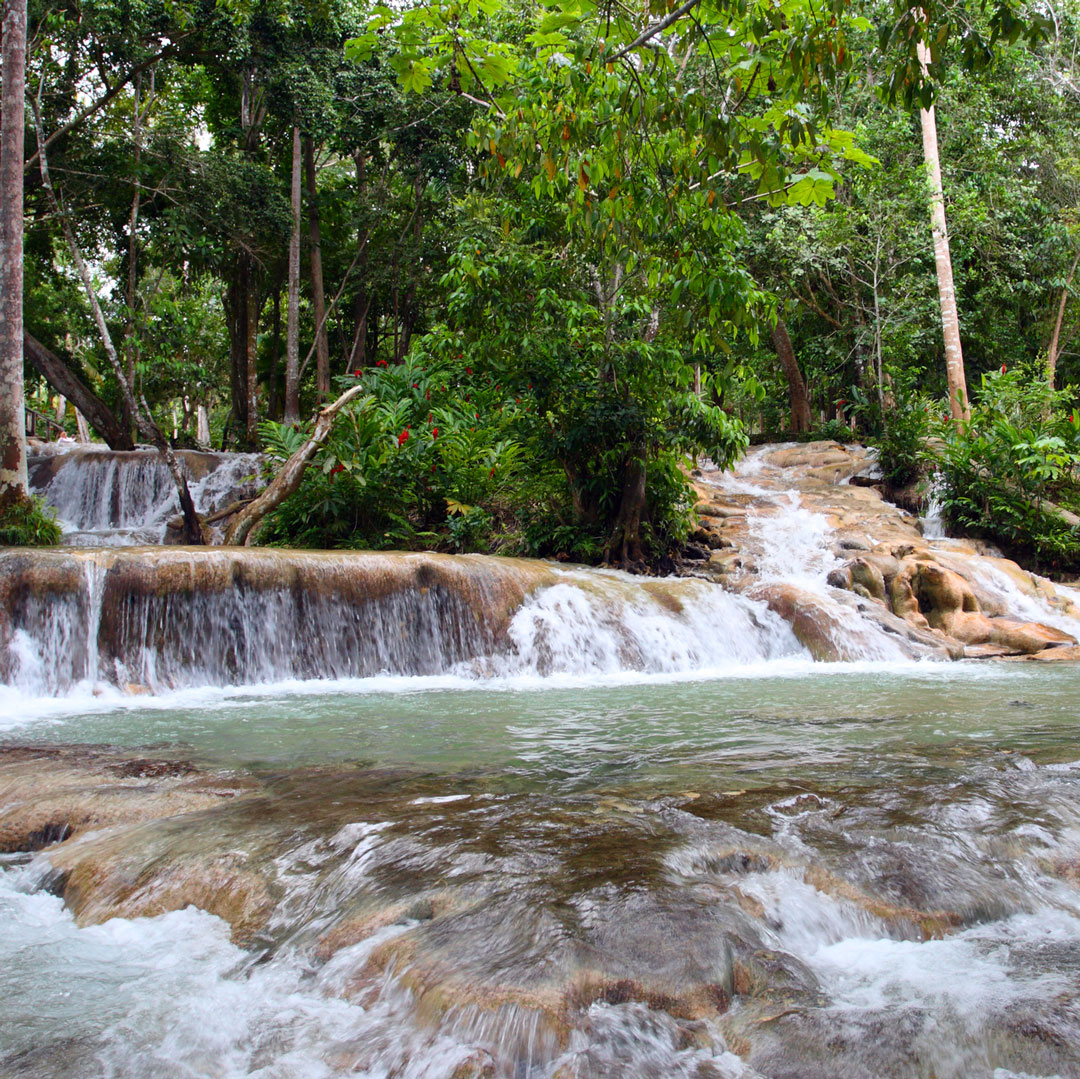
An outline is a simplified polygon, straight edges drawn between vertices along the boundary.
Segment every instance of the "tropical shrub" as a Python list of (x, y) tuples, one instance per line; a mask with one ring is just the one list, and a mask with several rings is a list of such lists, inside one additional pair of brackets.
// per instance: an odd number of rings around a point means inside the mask
[(53, 509), (37, 496), (7, 498), (0, 506), (0, 546), (53, 546), (60, 543), (62, 534)]
[[(475, 374), (465, 355), (431, 351), (419, 346), (402, 365), (380, 364), (339, 381), (348, 385), (360, 379), (367, 390), (344, 410), (298, 491), (269, 518), (261, 542), (323, 547), (446, 547), (452, 549), (487, 549), (493, 545), (520, 467), (521, 447), (511, 430), (516, 412), (532, 406), (492, 380)], [(285, 459), (303, 440), (303, 432), (282, 424), (268, 423), (261, 430), (271, 457)]]
[(1080, 510), (1080, 418), (1072, 405), (1073, 391), (1050, 389), (1038, 367), (1020, 366), (983, 376), (969, 423), (946, 427), (938, 464), (944, 515), (952, 525), (968, 534), (984, 537), (1000, 544), (1011, 553), (1032, 558), (1046, 570), (1068, 570), (1080, 567), (1080, 535), (1070, 516)]

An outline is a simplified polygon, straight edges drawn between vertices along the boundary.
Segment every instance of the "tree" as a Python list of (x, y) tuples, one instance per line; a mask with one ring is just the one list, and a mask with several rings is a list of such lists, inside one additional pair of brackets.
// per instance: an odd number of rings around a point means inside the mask
[(296, 423), (299, 417), (299, 313), (301, 182), (301, 133), (299, 127), (294, 125), (292, 132), (292, 156), (290, 193), (291, 218), (288, 271), (288, 296), (286, 320), (286, 355), (284, 419), (286, 423)]
[(2, 11), (2, 87), (0, 127), (0, 508), (28, 498), (23, 386), (23, 201), (24, 103), (27, 0), (4, 0)]
[[(568, 4), (541, 19), (521, 48), (484, 38), (452, 9), (433, 6), (381, 19), (395, 28), (400, 50), (391, 60), (405, 86), (421, 90), (439, 80), (488, 106), (468, 137), (488, 189), (513, 196), (499, 207), (514, 248), (494, 254), (499, 273), (490, 272), (492, 243), (458, 254), (451, 328), (472, 342), (488, 326), (485, 343), (472, 354), (508, 358), (513, 338), (529, 357), (517, 365), (519, 381), (546, 355), (548, 369), (536, 372), (539, 414), (552, 417), (552, 436), (580, 523), (603, 531), (607, 559), (629, 565), (642, 560), (648, 523), (658, 517), (650, 498), (652, 468), (669, 484), (673, 450), (703, 449), (725, 466), (743, 445), (736, 423), (693, 393), (696, 371), (703, 369), (707, 385), (725, 368), (723, 357), (736, 333), (755, 335), (766, 305), (736, 251), (741, 229), (737, 207), (749, 201), (822, 203), (832, 196), (837, 158), (863, 159), (850, 137), (814, 117), (825, 87), (845, 66), (845, 28), (835, 20), (826, 29), (817, 10), (796, 1), (780, 9), (757, 3), (738, 13), (712, 8), (694, 13), (698, 29), (684, 34), (672, 16), (645, 27), (624, 13), (597, 17), (583, 5)], [(572, 339), (537, 349), (535, 319), (521, 309), (521, 293), (537, 297), (537, 317), (567, 328)], [(361, 56), (376, 45), (374, 31), (354, 47)], [(543, 262), (555, 260), (559, 279), (540, 273)]]
[[(924, 156), (927, 168), (927, 178), (940, 308), (945, 348), (946, 368), (950, 411), (954, 420), (963, 421), (970, 419), (970, 409), (968, 401), (955, 288), (947, 227), (938, 143), (935, 108), (933, 103), (920, 109), (920, 117)], [(926, 45), (920, 43), (920, 60), (925, 70), (929, 60), (929, 51)]]
[(790, 429), (796, 433), (804, 433), (810, 430), (812, 425), (812, 417), (804, 379), (800, 370), (786, 324), (782, 318), (778, 318), (771, 332), (772, 342), (783, 369), (788, 386), (790, 409)]

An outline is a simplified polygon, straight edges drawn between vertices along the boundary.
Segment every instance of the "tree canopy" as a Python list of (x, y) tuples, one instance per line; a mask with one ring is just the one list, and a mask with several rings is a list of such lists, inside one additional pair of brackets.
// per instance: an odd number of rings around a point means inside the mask
[[(1079, 158), (1076, 3), (1038, 17), (1006, 2), (974, 8), (817, 0), (704, 0), (648, 5), (449, 0), (407, 7), (273, 1), (245, 4), (91, 2), (31, 8), (26, 90), (42, 121), (27, 131), (26, 329), (130, 429), (130, 405), (106, 359), (60, 226), (69, 221), (96, 277), (96, 292), (132, 388), (174, 443), (257, 446), (286, 456), (304, 433), (284, 421), (290, 401), (301, 416), (358, 381), (366, 389), (345, 407), (298, 489), (266, 522), (264, 541), (520, 550), (637, 565), (676, 550), (692, 525), (686, 471), (698, 454), (726, 464), (759, 432), (782, 433), (799, 402), (799, 428), (886, 430), (899, 387), (944, 383), (917, 109), (936, 98), (964, 348), (975, 377), (1004, 365), (1052, 363), (1059, 385), (1076, 377)], [(56, 391), (27, 363), (27, 392), (42, 409)], [(41, 184), (39, 143), (44, 145), (57, 199)]]

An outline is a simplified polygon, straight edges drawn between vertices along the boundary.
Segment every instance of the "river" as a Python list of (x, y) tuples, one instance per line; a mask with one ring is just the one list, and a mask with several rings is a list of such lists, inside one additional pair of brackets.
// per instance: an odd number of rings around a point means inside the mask
[[(1076, 734), (1078, 665), (882, 660), (889, 637), (876, 627), (864, 661), (818, 663), (765, 604), (700, 580), (644, 582), (616, 574), (508, 560), (102, 549), (45, 556), (2, 555), (9, 606), (0, 717), (0, 1040), (0, 1078), (235, 1079), (669, 1079), (1062, 1079), (1080, 1076), (1080, 755)], [(1064, 614), (1031, 609), (1075, 630)]]

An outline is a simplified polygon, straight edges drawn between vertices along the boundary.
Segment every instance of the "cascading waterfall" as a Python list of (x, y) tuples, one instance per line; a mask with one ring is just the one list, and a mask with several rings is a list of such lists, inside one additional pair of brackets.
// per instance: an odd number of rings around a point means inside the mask
[[(155, 450), (115, 451), (91, 444), (33, 455), (29, 462), (32, 489), (55, 509), (68, 543), (77, 546), (108, 546), (152, 544), (163, 542), (168, 520), (179, 512), (176, 489), (168, 469)], [(187, 470), (192, 497), (199, 513), (212, 514), (238, 498), (252, 494), (251, 477), (258, 474), (262, 458), (258, 454), (179, 451), (178, 455)]]
[[(734, 523), (706, 556), (724, 584), (479, 556), (162, 547), (0, 551), (0, 1068), (0, 1076), (161, 1078), (183, 1074), (292, 1079), (826, 1079), (1057, 1079), (1080, 1075), (1080, 1006), (1075, 989), (1080, 933), (1080, 820), (1074, 707), (1080, 676), (1070, 664), (812, 664), (800, 630), (818, 614), (836, 652), (857, 659), (893, 659), (873, 598), (832, 584), (878, 541), (831, 496), (827, 470), (803, 501), (757, 450), (715, 503)], [(910, 525), (883, 549), (916, 544), (922, 558), (969, 581), (988, 617), (1018, 616), (1077, 632), (1077, 596), (952, 540), (928, 547)], [(113, 526), (113, 507), (160, 513), (149, 473), (129, 490), (101, 469), (99, 539)], [(232, 481), (224, 464), (195, 479), (225, 490)]]
[(938, 540), (945, 539), (947, 535), (943, 512), (944, 508), (942, 498), (943, 481), (940, 472), (935, 472), (931, 478), (926, 498), (926, 508), (921, 519), (922, 531), (923, 536), (929, 540)]
[(762, 604), (695, 579), (644, 580), (613, 572), (562, 569), (522, 560), (461, 556), (295, 552), (250, 549), (164, 550), (151, 553), (122, 550), (0, 555), (10, 613), (0, 632), (0, 672), (7, 683), (32, 696), (51, 696), (99, 684), (153, 690), (377, 675), (606, 674), (627, 671), (678, 673), (802, 653), (787, 626)]
[(715, 483), (723, 491), (760, 500), (763, 508), (748, 511), (745, 549), (752, 554), (758, 583), (747, 591), (751, 595), (764, 595), (774, 589), (783, 589), (795, 604), (818, 622), (822, 637), (828, 639), (830, 651), (847, 658), (880, 661), (899, 661), (910, 657), (894, 635), (883, 631), (878, 622), (862, 617), (857, 607), (845, 601), (851, 600), (828, 586), (828, 574), (841, 564), (834, 551), (835, 533), (825, 516), (804, 506), (796, 491), (776, 492), (755, 482), (763, 467), (763, 459), (771, 446), (751, 452), (732, 472), (721, 475)]

